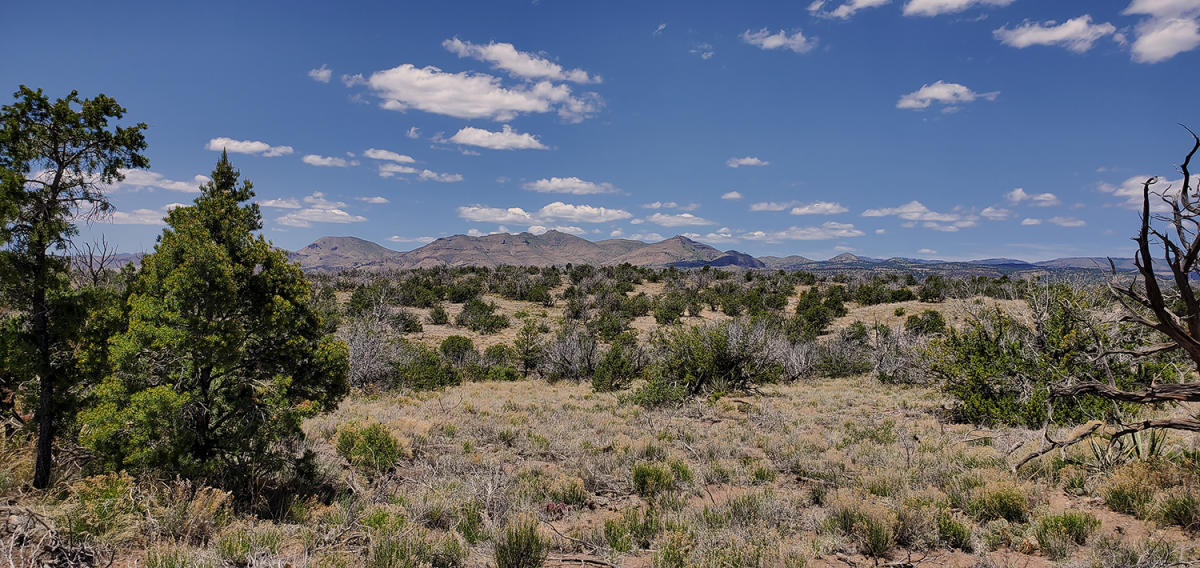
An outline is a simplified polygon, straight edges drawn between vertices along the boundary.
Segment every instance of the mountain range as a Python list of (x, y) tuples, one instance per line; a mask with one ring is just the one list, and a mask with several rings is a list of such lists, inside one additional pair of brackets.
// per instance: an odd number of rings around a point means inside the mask
[[(440, 238), (411, 251), (400, 252), (357, 237), (324, 237), (289, 255), (306, 270), (330, 272), (357, 269), (373, 271), (443, 266), (499, 266), (503, 265), (544, 266), (573, 264), (616, 265), (626, 263), (639, 266), (693, 268), (708, 266), (755, 270), (805, 270), (817, 272), (838, 272), (864, 270), (886, 270), (923, 273), (950, 272), (960, 275), (984, 275), (991, 276), (1045, 272), (1093, 272), (1109, 270), (1108, 259), (1101, 257), (1070, 257), (1032, 263), (1015, 259), (995, 258), (958, 262), (903, 258), (878, 259), (843, 253), (827, 260), (815, 260), (800, 256), (777, 257), (773, 256), (756, 257), (734, 250), (723, 251), (683, 236), (676, 236), (654, 243), (623, 239), (592, 241), (554, 230), (539, 234), (525, 233), (478, 236), (457, 235)], [(1131, 258), (1113, 259), (1120, 271), (1134, 270)]]

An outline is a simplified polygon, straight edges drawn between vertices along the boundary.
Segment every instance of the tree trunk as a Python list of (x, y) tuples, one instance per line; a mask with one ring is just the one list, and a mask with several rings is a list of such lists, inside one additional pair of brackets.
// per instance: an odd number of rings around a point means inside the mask
[(32, 332), (36, 350), (36, 367), (39, 383), (39, 400), (37, 412), (38, 432), (35, 469), (32, 483), (35, 488), (44, 489), (49, 486), (52, 464), (53, 431), (54, 381), (51, 359), (45, 275), (46, 271), (46, 260), (45, 247), (37, 247), (35, 272), (36, 277), (31, 304)]

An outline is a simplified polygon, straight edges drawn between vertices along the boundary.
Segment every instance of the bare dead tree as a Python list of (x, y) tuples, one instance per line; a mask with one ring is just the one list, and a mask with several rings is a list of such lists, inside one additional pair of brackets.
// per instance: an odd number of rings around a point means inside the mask
[(71, 263), (73, 268), (71, 276), (73, 283), (78, 287), (89, 286), (98, 286), (104, 281), (109, 270), (115, 267), (116, 251), (103, 236), (99, 241), (88, 242), (81, 245), (71, 243), (72, 255)]
[[(1182, 350), (1200, 372), (1200, 302), (1193, 278), (1200, 278), (1200, 187), (1194, 187), (1189, 165), (1200, 148), (1200, 136), (1185, 126), (1194, 143), (1180, 167), (1183, 177), (1180, 189), (1172, 193), (1169, 187), (1159, 194), (1150, 189), (1160, 180), (1151, 177), (1143, 183), (1143, 196), (1139, 231), (1133, 239), (1137, 246), (1134, 258), (1137, 275), (1123, 284), (1113, 261), (1109, 259), (1112, 275), (1108, 288), (1124, 309), (1123, 322), (1130, 322), (1158, 332), (1168, 340), (1134, 349), (1111, 350), (1101, 354), (1145, 357), (1159, 353)], [(1142, 404), (1170, 404), (1200, 402), (1200, 381), (1159, 384), (1153, 380), (1147, 388), (1135, 391), (1122, 390), (1111, 382), (1089, 381), (1063, 384), (1051, 389), (1051, 400), (1088, 395), (1096, 396), (1115, 402)], [(1148, 430), (1172, 430), (1200, 432), (1200, 417), (1170, 417), (1112, 424), (1115, 429), (1109, 436), (1113, 440)], [(1098, 430), (1100, 426), (1094, 426), (1065, 441), (1055, 441), (1046, 433), (1045, 440), (1049, 444), (1018, 462), (1014, 470), (1039, 456), (1081, 441)], [(1162, 200), (1169, 210), (1164, 214), (1152, 214), (1152, 195)], [(1169, 277), (1160, 279), (1157, 266), (1163, 266), (1170, 271)], [(1161, 258), (1156, 261), (1154, 249), (1161, 247)], [(1155, 226), (1155, 220), (1166, 225), (1161, 229)]]

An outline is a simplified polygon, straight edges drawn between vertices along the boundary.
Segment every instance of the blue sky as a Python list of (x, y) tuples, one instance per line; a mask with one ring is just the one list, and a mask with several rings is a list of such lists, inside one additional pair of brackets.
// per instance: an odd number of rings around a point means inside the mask
[(108, 93), (128, 108), (128, 120), (147, 122), (151, 167), (110, 190), (117, 214), (83, 229), (85, 239), (104, 235), (124, 252), (152, 249), (165, 209), (189, 201), (222, 147), (256, 187), (269, 240), (294, 250), (324, 235), (354, 235), (403, 251), (443, 235), (560, 228), (594, 240), (615, 237), (655, 240), (680, 233), (727, 250), (824, 258), (847, 251), (866, 256), (962, 259), (1002, 256), (1033, 260), (1076, 255), (1129, 255), (1136, 222), (1136, 179), (1157, 175), (1173, 181), (1190, 140), (1178, 122), (1200, 127), (1196, 69), (1200, 61), (1200, 0), (826, 0), (822, 2), (538, 2), (325, 3), (124, 3), (62, 2), (47, 33), (44, 10), (31, 2), (6, 6), (7, 21), (27, 22), (0, 35), (4, 83), (45, 88), (50, 95)]

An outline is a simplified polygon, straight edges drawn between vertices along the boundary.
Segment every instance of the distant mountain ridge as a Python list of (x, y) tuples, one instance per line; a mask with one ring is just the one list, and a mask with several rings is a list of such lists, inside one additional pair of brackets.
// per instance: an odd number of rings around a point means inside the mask
[[(542, 266), (573, 264), (616, 265), (627, 263), (639, 266), (693, 268), (707, 266), (746, 269), (830, 271), (877, 270), (924, 272), (949, 272), (983, 275), (1109, 270), (1108, 260), (1101, 257), (1070, 257), (1031, 263), (1016, 259), (992, 258), (959, 262), (903, 258), (878, 259), (843, 253), (824, 261), (794, 255), (785, 257), (766, 256), (758, 258), (735, 250), (723, 251), (680, 235), (654, 243), (623, 239), (592, 241), (554, 230), (540, 234), (524, 233), (478, 236), (456, 235), (440, 238), (411, 251), (396, 251), (357, 237), (323, 237), (301, 249), (290, 253), (290, 257), (308, 271), (383, 270), (435, 267), (485, 266), (494, 267), (505, 265)], [(1131, 258), (1114, 258), (1118, 271), (1134, 270)]]

